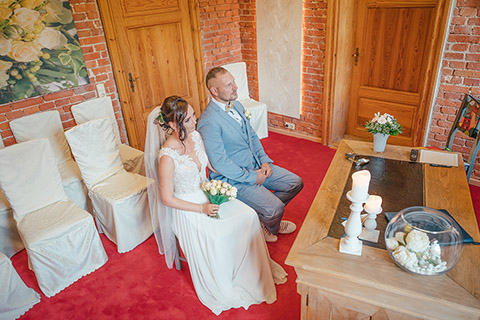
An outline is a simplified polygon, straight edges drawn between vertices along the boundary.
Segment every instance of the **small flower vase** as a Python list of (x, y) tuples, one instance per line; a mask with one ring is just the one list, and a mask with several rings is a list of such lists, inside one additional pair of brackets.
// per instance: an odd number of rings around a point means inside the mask
[(379, 153), (384, 152), (389, 135), (387, 134), (379, 133), (375, 133), (377, 134), (373, 134), (374, 140), (373, 144), (374, 144), (373, 148), (375, 153), (376, 152)]

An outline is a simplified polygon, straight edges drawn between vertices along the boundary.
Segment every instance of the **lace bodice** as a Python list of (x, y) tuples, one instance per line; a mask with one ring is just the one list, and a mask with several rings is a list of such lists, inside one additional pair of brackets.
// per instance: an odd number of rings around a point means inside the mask
[(201, 183), (206, 180), (206, 168), (208, 161), (208, 159), (202, 144), (200, 135), (196, 130), (192, 134), (192, 138), (194, 142), (194, 149), (202, 167), (199, 172), (198, 167), (194, 160), (189, 155), (181, 154), (177, 150), (170, 148), (162, 148), (159, 153), (159, 160), (162, 156), (166, 155), (172, 158), (174, 162), (174, 194), (187, 194), (197, 192), (200, 188)]

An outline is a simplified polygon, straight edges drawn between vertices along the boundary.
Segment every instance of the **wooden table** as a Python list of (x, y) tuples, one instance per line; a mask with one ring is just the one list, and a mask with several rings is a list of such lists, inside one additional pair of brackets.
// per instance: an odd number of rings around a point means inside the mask
[[(409, 160), (410, 147), (387, 145), (385, 153), (373, 154), (373, 144), (361, 141), (343, 140), (339, 147), (286, 260), (286, 264), (294, 266), (297, 274), (297, 289), (302, 298), (301, 319), (443, 319), (447, 320), (468, 319), (480, 319), (480, 246), (465, 245), (460, 261), (448, 274), (440, 276), (424, 276), (407, 273), (396, 266), (385, 250), (363, 245), (362, 256), (357, 256), (339, 253), (339, 240), (327, 236), (329, 228), (336, 211), (346, 180), (350, 179), (349, 174), (352, 163), (345, 158), (344, 154), (348, 152), (364, 155), (371, 155), (400, 160)], [(472, 237), (478, 242), (480, 237), (465, 173), (463, 167), (451, 168), (444, 168), (425, 165), (424, 176), (424, 194), (426, 206), (447, 209)]]

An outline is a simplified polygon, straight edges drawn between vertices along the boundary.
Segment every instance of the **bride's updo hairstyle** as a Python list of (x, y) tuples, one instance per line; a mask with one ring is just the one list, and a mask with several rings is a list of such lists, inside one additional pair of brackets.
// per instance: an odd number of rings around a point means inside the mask
[(173, 95), (173, 96), (166, 97), (162, 104), (159, 116), (157, 117), (158, 123), (161, 127), (169, 133), (173, 132), (173, 128), (170, 127), (169, 122), (172, 122), (176, 124), (178, 131), (179, 139), (183, 142), (187, 137), (186, 130), (184, 127), (183, 122), (187, 114), (188, 108), (188, 102), (179, 96)]

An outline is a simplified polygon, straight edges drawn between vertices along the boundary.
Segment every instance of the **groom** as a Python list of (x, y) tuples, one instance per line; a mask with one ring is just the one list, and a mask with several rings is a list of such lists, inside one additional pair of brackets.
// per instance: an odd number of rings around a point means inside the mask
[(206, 77), (206, 83), (212, 99), (200, 117), (198, 123), (198, 130), (202, 136), (209, 159), (213, 167), (218, 173), (210, 172), (210, 178), (226, 181), (238, 189), (237, 198), (253, 208), (258, 214), (261, 221), (266, 241), (271, 242), (277, 241), (277, 233), (286, 234), (291, 233), (297, 228), (293, 222), (282, 220), (285, 205), (298, 194), (303, 187), (303, 182), (300, 177), (282, 168), (272, 164), (273, 162), (266, 154), (259, 139), (244, 114), (245, 109), (237, 100), (237, 87), (233, 77), (225, 68), (217, 67), (209, 71)]

